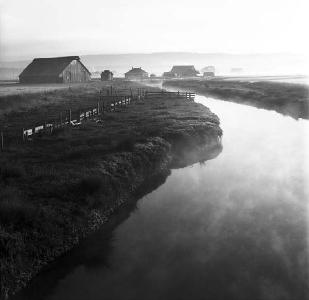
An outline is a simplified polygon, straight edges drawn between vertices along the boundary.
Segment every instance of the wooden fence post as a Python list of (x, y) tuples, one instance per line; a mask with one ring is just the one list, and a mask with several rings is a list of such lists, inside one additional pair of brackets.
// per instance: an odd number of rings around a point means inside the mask
[(72, 113), (70, 108), (69, 111), (69, 125), (71, 125)]
[(98, 100), (97, 107), (97, 115), (101, 114), (100, 113), (100, 104)]

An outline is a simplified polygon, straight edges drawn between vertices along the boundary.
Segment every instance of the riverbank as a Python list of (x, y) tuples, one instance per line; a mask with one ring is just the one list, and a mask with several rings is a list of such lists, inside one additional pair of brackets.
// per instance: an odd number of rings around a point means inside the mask
[(223, 100), (236, 102), (254, 106), (258, 108), (262, 108), (276, 111), (284, 115), (290, 116), (296, 119), (300, 118), (309, 119), (309, 89), (307, 85), (278, 82), (256, 82), (229, 80), (215, 80), (173, 80), (165, 81), (163, 85), (167, 87), (190, 90), (199, 94), (216, 98)]
[[(171, 166), (181, 166), (203, 159), (207, 159), (212, 152), (220, 151), (220, 139), (222, 132), (219, 126), (219, 118), (203, 105), (178, 99), (147, 99), (122, 108), (115, 112), (108, 112), (99, 120), (89, 120), (76, 127), (69, 127), (54, 132), (50, 135), (38, 137), (30, 143), (20, 146), (12, 146), (0, 155), (0, 200), (1, 294), (2, 298), (25, 286), (45, 265), (69, 250), (84, 237), (106, 223), (115, 210), (128, 201), (136, 196), (136, 192), (148, 181), (162, 174), (168, 175)], [(86, 106), (97, 100), (95, 96), (101, 83), (96, 83), (93, 89), (69, 91), (72, 95), (71, 103), (82, 103)], [(63, 105), (68, 91), (60, 91), (46, 94), (47, 100), (43, 106), (35, 107), (39, 117), (43, 114), (42, 110)], [(20, 106), (16, 111), (12, 111), (4, 117), (6, 121), (10, 120), (17, 126), (27, 113), (24, 106)], [(132, 84), (120, 82), (118, 87), (124, 86), (133, 88)], [(28, 110), (33, 110), (34, 100)], [(81, 100), (74, 102), (78, 97), (79, 92)], [(55, 93), (57, 100), (52, 101)], [(33, 95), (33, 99), (42, 99)]]

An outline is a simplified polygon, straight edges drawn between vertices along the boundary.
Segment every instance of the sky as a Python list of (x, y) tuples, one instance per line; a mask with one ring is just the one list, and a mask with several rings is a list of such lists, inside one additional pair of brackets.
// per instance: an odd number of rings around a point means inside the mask
[(307, 0), (163, 0), (22, 0), (0, 0), (0, 61), (22, 58), (30, 58), (38, 56), (99, 54), (116, 53), (142, 53), (176, 51), (183, 52), (187, 51), (205, 53), (276, 53), (280, 52), (302, 54), (309, 53), (309, 47), (306, 35), (305, 28), (309, 28)]

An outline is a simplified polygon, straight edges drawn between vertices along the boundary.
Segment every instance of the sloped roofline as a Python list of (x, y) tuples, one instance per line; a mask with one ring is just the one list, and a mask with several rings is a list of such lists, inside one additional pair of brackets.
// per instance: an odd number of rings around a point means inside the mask
[(62, 60), (66, 59), (68, 62), (59, 73), (59, 74), (64, 71), (67, 66), (74, 60), (77, 60), (84, 68), (88, 73), (90, 76), (91, 74), (91, 73), (88, 69), (81, 61), (79, 56), (65, 56), (61, 57), (57, 57), (39, 58), (34, 58), (32, 62), (20, 73), (19, 77), (23, 76), (25, 74), (23, 73), (29, 72), (29, 68), (33, 63), (41, 61), (53, 61)]

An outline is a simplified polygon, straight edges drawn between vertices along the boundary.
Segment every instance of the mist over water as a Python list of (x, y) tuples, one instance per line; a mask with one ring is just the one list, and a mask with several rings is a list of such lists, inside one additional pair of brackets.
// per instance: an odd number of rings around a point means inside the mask
[[(109, 239), (102, 233), (96, 233), (93, 244), (81, 249), (74, 267), (63, 270), (60, 277), (55, 269), (49, 279), (54, 283), (46, 286), (48, 296), (39, 295), (29, 289), (25, 291), (23, 299), (73, 300), (96, 299), (235, 299), (305, 299), (308, 295), (309, 247), (308, 241), (309, 225), (308, 152), (309, 122), (304, 120), (298, 121), (274, 112), (243, 105), (197, 96), (196, 101), (206, 105), (220, 117), (223, 134), (223, 149), (220, 155), (211, 160), (181, 169), (173, 170), (165, 183), (139, 201), (135, 210), (121, 225), (116, 228)], [(44, 287), (45, 280), (36, 284)]]

